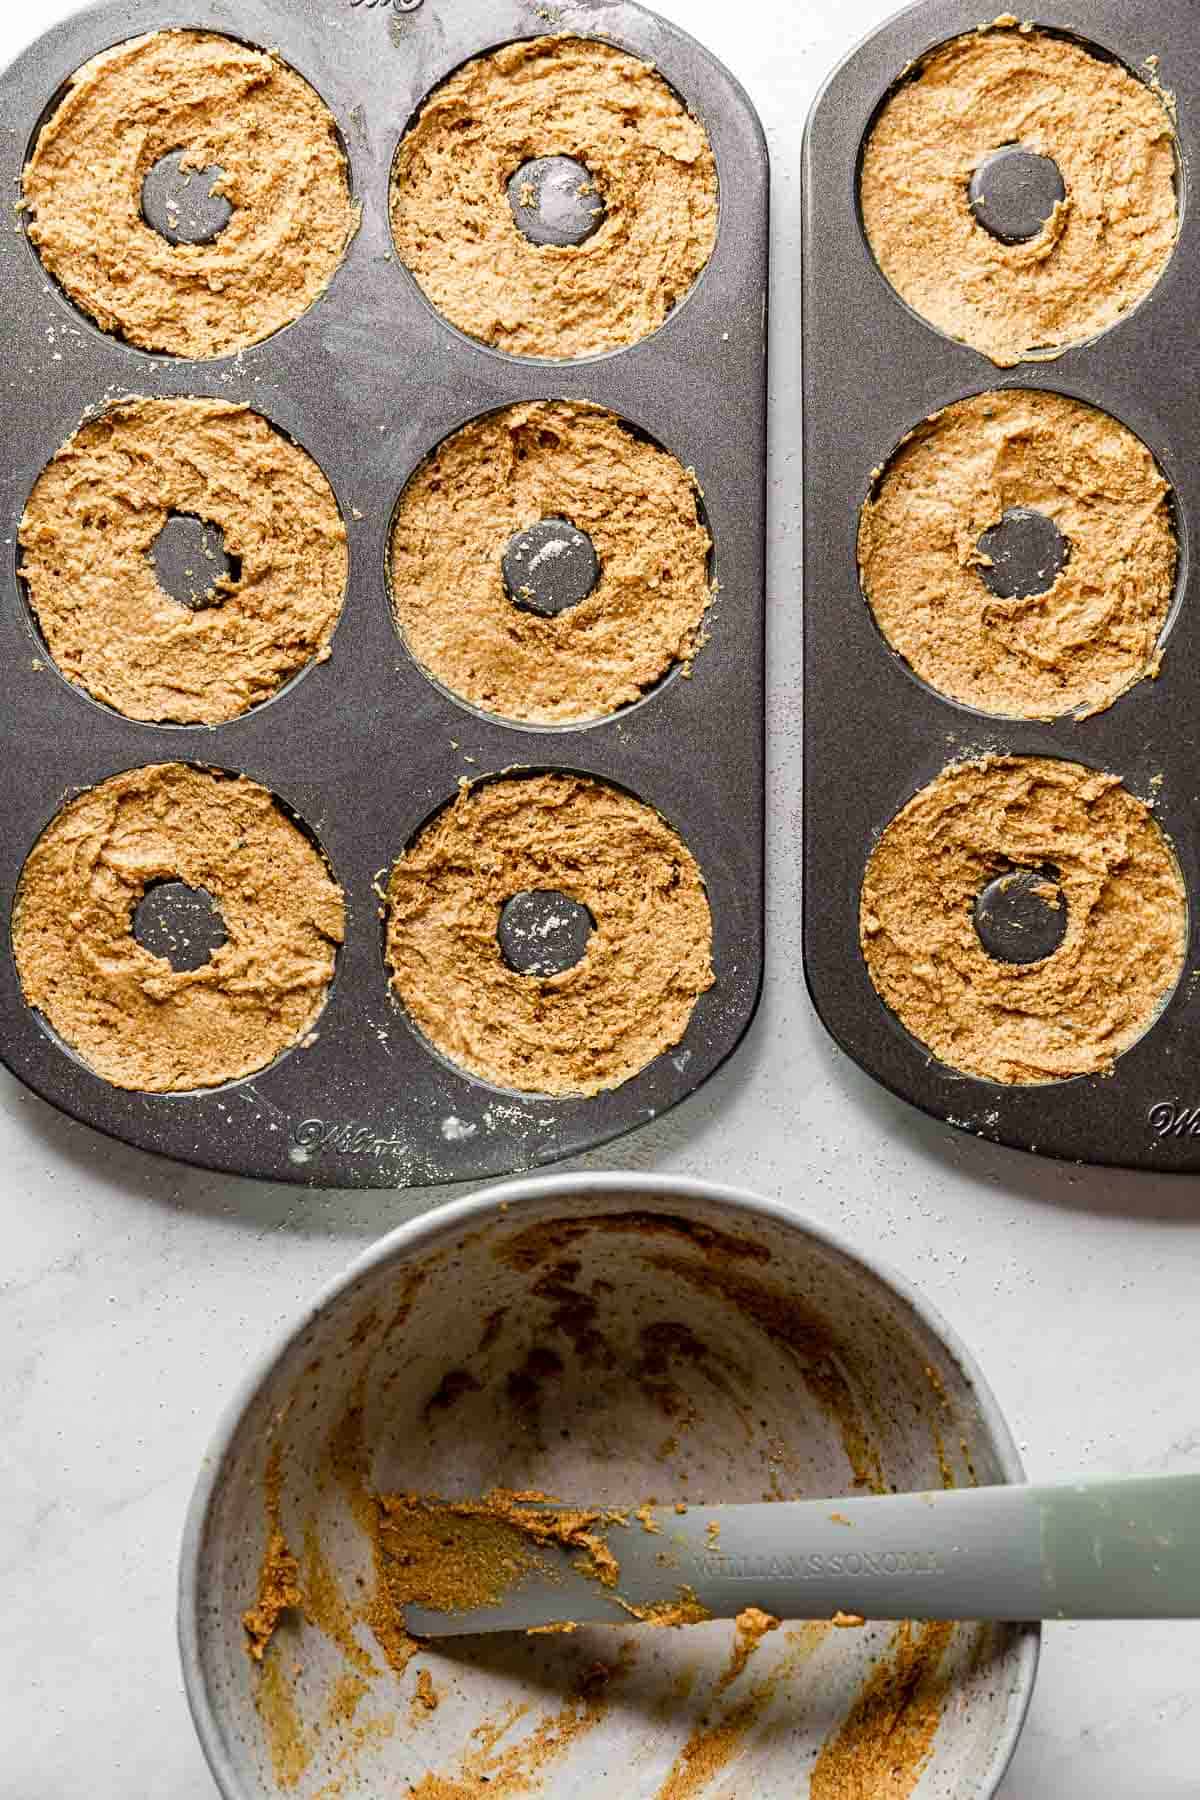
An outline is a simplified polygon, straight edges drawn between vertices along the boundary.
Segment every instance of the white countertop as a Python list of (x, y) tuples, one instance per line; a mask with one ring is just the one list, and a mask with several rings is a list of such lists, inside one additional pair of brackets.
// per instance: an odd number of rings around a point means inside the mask
[[(799, 160), (804, 115), (826, 72), (892, 8), (888, 0), (660, 0), (660, 9), (704, 40), (746, 85), (766, 124), (774, 166), (770, 619), (770, 965), (763, 1009), (743, 1049), (707, 1089), (667, 1118), (581, 1164), (716, 1177), (781, 1197), (880, 1254), (916, 1282), (974, 1347), (1035, 1476), (1200, 1469), (1196, 1318), (1200, 1279), (1200, 1182), (1063, 1167), (999, 1149), (932, 1123), (877, 1087), (832, 1046), (814, 1016), (802, 980), (799, 907), (800, 709)], [(7, 1472), (0, 1486), (1, 1800), (214, 1800), (183, 1698), (173, 1633), (176, 1548), (193, 1479), (217, 1415), (250, 1360), (311, 1293), (371, 1239), (442, 1199), (446, 1192), (351, 1194), (264, 1186), (187, 1170), (117, 1145), (64, 1119), (0, 1072), (0, 1146), (8, 1240), (0, 1289), (0, 1430)], [(1007, 1800), (1156, 1800), (1200, 1792), (1200, 1625), (1050, 1626), (1033, 1712), (1004, 1792)], [(71, 7), (66, 0), (41, 0), (0, 17), (0, 65)]]

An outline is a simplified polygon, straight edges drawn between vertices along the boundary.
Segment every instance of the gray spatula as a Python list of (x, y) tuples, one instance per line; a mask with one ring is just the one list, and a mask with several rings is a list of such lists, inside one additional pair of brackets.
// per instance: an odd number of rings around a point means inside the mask
[(631, 1624), (635, 1610), (673, 1604), (689, 1592), (712, 1617), (730, 1618), (752, 1605), (785, 1619), (832, 1618), (838, 1611), (873, 1619), (1006, 1620), (1200, 1617), (1200, 1474), (1038, 1486), (1013, 1486), (817, 1501), (643, 1509), (637, 1518), (595, 1525), (621, 1566), (615, 1589), (578, 1569), (579, 1549), (538, 1548), (538, 1563), (497, 1604), (458, 1613), (406, 1607), (407, 1628), (418, 1637), (527, 1630), (558, 1622)]

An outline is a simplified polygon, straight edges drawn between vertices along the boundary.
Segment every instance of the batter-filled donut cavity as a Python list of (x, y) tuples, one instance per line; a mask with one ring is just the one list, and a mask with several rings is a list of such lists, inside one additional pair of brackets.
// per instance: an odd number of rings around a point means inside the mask
[(247, 406), (225, 400), (132, 397), (85, 421), (53, 457), (32, 490), (19, 526), (20, 570), (35, 623), (60, 673), (95, 699), (136, 721), (184, 725), (225, 723), (268, 699), (313, 662), (325, 659), (342, 609), (348, 574), (347, 532), (327, 478), (309, 455)]
[(317, 845), (266, 789), (244, 777), (174, 762), (119, 773), (69, 802), (44, 830), (25, 861), (13, 904), (12, 943), (24, 999), (92, 1071), (118, 1088), (170, 1094), (208, 1088), (257, 1073), (313, 1034), (330, 990), (345, 924), (343, 895)]
[(1180, 229), (1175, 128), (1165, 95), (1110, 56), (1071, 37), (1049, 33), (1007, 16), (939, 46), (901, 79), (881, 108), (865, 142), (860, 174), (860, 207), (867, 240), (883, 275), (906, 303), (931, 325), (1005, 366), (1089, 340), (1113, 326), (1151, 292), (1169, 262)]
[(391, 222), (396, 251), (434, 308), (464, 333), (494, 348), (525, 357), (565, 360), (628, 347), (656, 331), (691, 290), (711, 256), (717, 234), (719, 177), (706, 129), (652, 65), (605, 42), (568, 36), (548, 36), (506, 44), (461, 66), (430, 95), (398, 146), (391, 181)]
[(1146, 803), (1128, 791), (1118, 777), (1070, 761), (1006, 755), (953, 765), (903, 807), (883, 832), (867, 863), (861, 894), (860, 943), (871, 980), (882, 1000), (931, 1055), (952, 1070), (998, 1084), (1043, 1084), (1112, 1071), (1116, 1060), (1150, 1029), (1180, 980), (1187, 952), (1189, 911), (1186, 890), (1173, 849)]
[(1058, 393), (1014, 388), (982, 393), (951, 405), (916, 427), (887, 463), (859, 517), (858, 560), (864, 594), (884, 638), (919, 678), (942, 695), (987, 714), (1023, 718), (1081, 717), (1102, 710), (1138, 681), (1159, 671), (1164, 630), (1175, 594), (1179, 554), (1170, 487), (1147, 445), (1108, 413)]
[(595, 1095), (630, 1080), (683, 1037), (698, 999), (713, 985), (711, 913), (700, 868), (680, 837), (653, 808), (605, 782), (577, 774), (537, 773), (462, 784), (456, 799), (427, 822), (393, 868), (387, 890), (385, 949), (391, 983), (409, 1018), (434, 1048), (457, 1067), (503, 1089), (558, 1097)]
[(341, 263), (360, 220), (334, 115), (304, 79), (271, 53), (211, 32), (166, 29), (114, 45), (78, 70), (36, 136), (23, 173), (21, 201), (29, 237), (46, 268), (77, 307), (102, 329), (144, 350), (197, 360), (225, 356), (255, 344), (299, 318), (325, 290)]
[(415, 660), (438, 683), (472, 706), (510, 721), (569, 726), (605, 717), (639, 701), (674, 668), (689, 669), (706, 635), (706, 615), (712, 598), (709, 536), (693, 471), (609, 411), (578, 401), (542, 400), (516, 405), (474, 420), (446, 439), (415, 473), (398, 502), (388, 562), (396, 626)]

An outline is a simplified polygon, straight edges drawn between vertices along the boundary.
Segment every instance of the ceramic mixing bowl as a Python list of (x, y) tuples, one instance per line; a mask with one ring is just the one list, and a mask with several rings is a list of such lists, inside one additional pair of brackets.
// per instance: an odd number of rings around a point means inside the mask
[(928, 1305), (893, 1275), (777, 1202), (675, 1178), (620, 1175), (520, 1180), (426, 1215), (379, 1242), (334, 1283), (255, 1367), (215, 1438), (192, 1500), (180, 1573), (180, 1638), (189, 1703), (217, 1784), (226, 1800), (322, 1800), (607, 1795), (623, 1800), (967, 1799), (996, 1792), (1031, 1697), (1039, 1644), (1038, 1627), (785, 1623), (763, 1634), (719, 1621), (670, 1630), (641, 1625), (415, 1644), (403, 1632), (404, 1576), (380, 1496), (481, 1497), (497, 1487), (635, 1508), (643, 1501), (736, 1502), (1022, 1480), (1016, 1448), (973, 1359)]

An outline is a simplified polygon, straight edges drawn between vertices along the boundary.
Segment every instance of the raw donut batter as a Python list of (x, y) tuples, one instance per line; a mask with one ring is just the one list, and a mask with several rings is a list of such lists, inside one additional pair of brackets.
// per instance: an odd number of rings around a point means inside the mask
[[(713, 985), (711, 915), (699, 869), (685, 845), (654, 810), (614, 788), (588, 778), (556, 774), (507, 777), (461, 789), (458, 799), (430, 822), (393, 870), (388, 892), (387, 956), (394, 987), (415, 1023), (442, 1054), (483, 1079), (518, 1091), (557, 1095), (589, 1095), (621, 1085), (683, 1037), (698, 996)], [(496, 932), (504, 904), (519, 892), (558, 891), (590, 911), (595, 924), (580, 962), (549, 978), (515, 972), (503, 958)]]
[[(584, 403), (540, 400), (477, 419), (447, 440), (415, 474), (398, 507), (391, 552), (392, 593), (398, 623), (416, 659), (452, 691), (483, 709), (517, 720), (556, 723), (599, 717), (636, 700), (676, 662), (687, 663), (698, 645), (710, 596), (708, 569), (709, 535), (698, 517), (695, 479), (667, 452), (637, 437), (611, 413)], [(552, 617), (518, 607), (505, 586), (500, 558), (513, 535), (553, 516), (566, 518), (590, 539), (600, 565), (600, 580), (587, 598)]]
[[(1146, 1032), (1182, 973), (1187, 944), (1188, 902), (1174, 853), (1148, 808), (1114, 777), (1069, 761), (1002, 756), (950, 767), (903, 808), (886, 828), (867, 865), (861, 896), (860, 938), (869, 973), (878, 992), (906, 1026), (944, 1065), (1000, 1083), (1042, 1083), (1111, 1070), (1117, 1058)], [(1036, 962), (1011, 964), (988, 955), (974, 926), (977, 895), (992, 879), (1012, 869), (1054, 870), (1048, 882), (1066, 909), (1066, 933), (1056, 952)]]
[[(510, 44), (465, 64), (434, 92), (399, 148), (392, 178), (391, 217), (397, 251), (433, 305), (461, 330), (491, 345), (519, 355), (563, 359), (624, 347), (654, 332), (689, 291), (712, 253), (717, 227), (717, 174), (706, 132), (650, 65), (603, 42), (570, 37), (545, 37)], [(585, 167), (605, 212), (598, 229), (581, 244), (535, 245), (517, 228), (505, 186), (529, 158), (549, 155), (572, 157)]]
[[(187, 724), (225, 722), (264, 700), (313, 658), (325, 656), (343, 604), (348, 564), (345, 528), (332, 490), (311, 458), (248, 408), (216, 399), (131, 399), (86, 422), (58, 452), (35, 485), (20, 525), (22, 569), (39, 627), (61, 672), (131, 719)], [(214, 579), (211, 604), (192, 609), (169, 596), (158, 583), (150, 551), (172, 512), (196, 516), (221, 528), (226, 553), (241, 563), (236, 580)]]
[[(858, 551), (863, 587), (881, 631), (917, 674), (944, 695), (992, 714), (1031, 718), (1101, 710), (1141, 677), (1158, 672), (1157, 642), (1172, 599), (1178, 554), (1165, 481), (1151, 453), (1132, 432), (1100, 410), (1052, 393), (1010, 389), (975, 396), (947, 408), (916, 428), (891, 460), (861, 516)], [(1070, 547), (1066, 564), (1046, 592), (1000, 599), (984, 585), (979, 539), (1011, 509), (1031, 509), (1052, 520)]]
[[(1087, 339), (1110, 327), (1154, 287), (1173, 251), (1178, 229), (1173, 124), (1159, 95), (1120, 64), (1101, 59), (1072, 41), (1029, 29), (1007, 14), (994, 25), (955, 39), (933, 52), (899, 85), (879, 115), (864, 154), (860, 187), (863, 223), (878, 266), (902, 298), (929, 323), (1003, 365)], [(978, 166), (996, 150), (1015, 144), (1055, 162), (1067, 191), (1039, 232), (1026, 242), (1004, 243), (977, 220), (969, 201), (969, 185)]]
[[(324, 1006), (344, 930), (344, 900), (321, 855), (264, 788), (248, 780), (175, 762), (120, 773), (70, 802), (47, 827), (26, 859), (14, 901), (13, 946), (24, 997), (95, 1072), (119, 1088), (176, 1093), (254, 1074), (309, 1033)], [(200, 968), (182, 973), (141, 945), (133, 934), (133, 913), (148, 887), (160, 881), (180, 881), (211, 896), (228, 938)]]
[[(61, 104), (41, 131), (22, 180), (29, 234), (47, 268), (74, 302), (102, 327), (142, 348), (194, 359), (221, 356), (258, 342), (299, 317), (330, 283), (360, 220), (331, 113), (307, 82), (272, 56), (213, 33), (169, 30), (132, 39), (100, 54), (76, 73)], [(142, 217), (144, 179), (164, 156), (183, 150), (186, 168), (222, 170), (217, 189), (233, 207), (230, 221), (210, 243), (172, 243)]]

